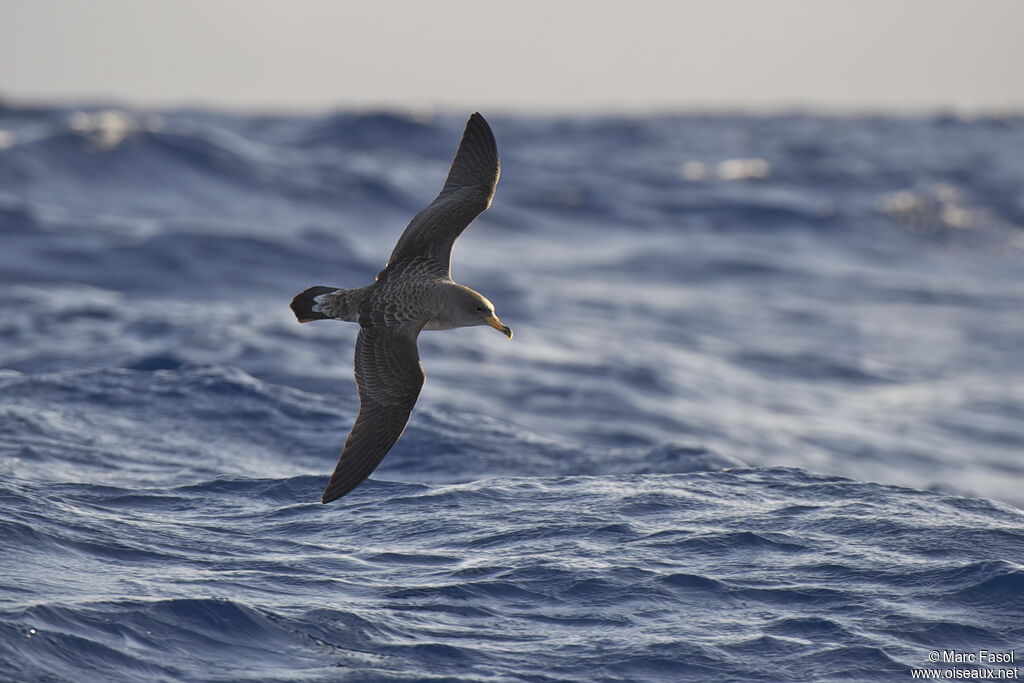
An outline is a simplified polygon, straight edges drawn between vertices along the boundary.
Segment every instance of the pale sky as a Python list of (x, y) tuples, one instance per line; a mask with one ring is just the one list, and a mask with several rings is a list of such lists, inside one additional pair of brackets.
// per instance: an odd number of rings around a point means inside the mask
[(629, 2), (566, 0), (428, 0), (408, 2), (317, 0), (0, 0), (0, 98), (16, 101), (112, 101), (147, 107), (187, 105), (271, 109), (317, 109), (342, 106), (421, 106), (530, 112), (718, 108), (791, 108), (895, 110), (960, 107), (979, 109), (1024, 109), (1024, 0), (636, 0)]

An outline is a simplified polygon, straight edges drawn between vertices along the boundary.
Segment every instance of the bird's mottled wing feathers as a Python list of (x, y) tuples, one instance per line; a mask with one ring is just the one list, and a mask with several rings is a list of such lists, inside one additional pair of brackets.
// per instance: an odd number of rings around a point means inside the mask
[(490, 127), (479, 113), (474, 113), (469, 119), (459, 148), (442, 191), (434, 201), (414, 217), (400, 238), (389, 259), (389, 267), (402, 261), (418, 257), (428, 259), (443, 268), (446, 274), (449, 270), (451, 250), (454, 243), (470, 222), (490, 205), (500, 173), (496, 143)]
[(357, 336), (355, 357), (355, 375), (361, 403), (359, 414), (345, 444), (335, 470), (323, 494), (322, 503), (328, 503), (347, 494), (372, 473), (402, 434), (424, 382), (424, 377), (416, 345), (417, 327), (397, 326), (364, 327)]

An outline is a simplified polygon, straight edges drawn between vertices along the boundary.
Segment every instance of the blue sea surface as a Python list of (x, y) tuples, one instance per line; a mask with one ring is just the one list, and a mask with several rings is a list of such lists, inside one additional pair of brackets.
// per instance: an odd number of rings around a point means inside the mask
[[(905, 681), (937, 651), (1024, 650), (1024, 117), (772, 115), (489, 116), (502, 156), (496, 200), (455, 245), (453, 276), (485, 294), (517, 335), (512, 342), (486, 327), (421, 334), (420, 350), (428, 379), (407, 432), (371, 478), (338, 503), (318, 501), (358, 407), (351, 362), (357, 325), (328, 321), (300, 326), (287, 308), (292, 295), (314, 284), (356, 288), (373, 280), (406, 222), (439, 191), (468, 113), (338, 113), (299, 116), (0, 106), (0, 681)], [(979, 662), (956, 668), (1006, 668)]]

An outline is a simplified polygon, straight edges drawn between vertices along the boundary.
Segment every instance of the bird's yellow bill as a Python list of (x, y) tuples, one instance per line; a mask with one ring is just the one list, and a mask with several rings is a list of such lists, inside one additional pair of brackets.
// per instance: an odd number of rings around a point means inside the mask
[(511, 328), (503, 324), (497, 316), (490, 316), (485, 318), (485, 322), (490, 326), (500, 331), (510, 339), (512, 338), (513, 332)]

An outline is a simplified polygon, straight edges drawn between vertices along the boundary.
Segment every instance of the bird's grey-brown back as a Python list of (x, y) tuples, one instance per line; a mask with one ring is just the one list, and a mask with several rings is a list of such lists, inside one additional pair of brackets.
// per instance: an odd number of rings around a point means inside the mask
[(511, 338), (513, 332), (498, 319), (492, 303), (481, 294), (450, 279), (451, 247), (471, 221), (490, 205), (500, 171), (495, 139), (489, 126), (480, 114), (473, 114), (467, 123), (460, 146), (440, 194), (409, 223), (376, 281), (365, 287), (348, 290), (322, 286), (309, 288), (295, 297), (290, 305), (300, 323), (329, 318), (360, 323), (361, 330), (356, 340), (355, 373), (361, 408), (323, 497), (324, 504), (347, 494), (371, 473), (402, 434), (425, 378), (419, 361), (416, 339), (422, 329), (445, 329), (488, 324)]

